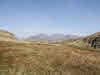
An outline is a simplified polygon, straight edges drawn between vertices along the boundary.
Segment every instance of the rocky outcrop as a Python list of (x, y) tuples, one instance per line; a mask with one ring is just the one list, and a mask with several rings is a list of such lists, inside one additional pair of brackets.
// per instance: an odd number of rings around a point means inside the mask
[(67, 39), (60, 43), (73, 45), (80, 47), (81, 48), (100, 48), (100, 32), (96, 32), (98, 33), (95, 33), (91, 35), (85, 37), (81, 37), (76, 39)]
[(100, 48), (100, 32), (96, 32), (98, 33), (95, 33), (91, 35), (84, 38), (83, 40), (86, 44), (87, 42), (89, 46), (96, 48)]

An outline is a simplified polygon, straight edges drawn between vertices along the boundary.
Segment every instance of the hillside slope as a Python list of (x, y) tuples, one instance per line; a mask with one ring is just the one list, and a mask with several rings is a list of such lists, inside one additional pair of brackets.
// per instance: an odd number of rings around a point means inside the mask
[(13, 39), (11, 40), (16, 40), (16, 39), (15, 35), (9, 32), (4, 30), (0, 30), (0, 40), (9, 40)]
[(78, 48), (71, 45), (66, 44), (66, 45), (54, 43), (43, 44), (39, 43), (34, 43), (26, 41), (12, 40), (0, 40), (0, 75), (35, 75), (33, 74), (38, 75), (100, 75), (100, 52), (98, 51), (90, 51), (92, 50)]
[[(78, 47), (83, 48), (93, 49), (95, 47), (91, 47), (93, 43), (93, 40), (95, 40), (94, 43), (96, 45), (96, 49), (100, 49), (100, 32), (96, 32), (98, 33), (95, 33), (91, 35), (85, 37), (81, 37), (76, 39), (66, 39), (62, 42), (59, 43), (63, 44), (67, 44), (74, 45)], [(97, 39), (96, 40), (96, 38), (97, 38)]]
[[(34, 44), (29, 42), (23, 41), (0, 41), (0, 65), (9, 65), (6, 67), (2, 66), (0, 69), (1, 70), (3, 69), (6, 71), (4, 72), (6, 75), (23, 75), (24, 72), (27, 75), (34, 75), (32, 74), (37, 73), (37, 75), (44, 75), (45, 72), (47, 74), (45, 75), (49, 75), (49, 73), (52, 73), (52, 75), (60, 75), (62, 72), (62, 75), (68, 75), (66, 74), (73, 75), (100, 75), (100, 52), (94, 52), (86, 50), (81, 50), (68, 45), (65, 46), (60, 44), (59, 45), (55, 44)], [(5, 70), (9, 70), (9, 72), (8, 72)]]

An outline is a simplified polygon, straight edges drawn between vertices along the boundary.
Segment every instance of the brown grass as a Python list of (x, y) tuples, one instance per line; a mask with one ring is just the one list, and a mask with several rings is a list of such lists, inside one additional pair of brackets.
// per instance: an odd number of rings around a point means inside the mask
[[(65, 45), (47, 44), (34, 44), (30, 42), (22, 41), (24, 42), (18, 41), (0, 41), (0, 63), (1, 65), (5, 63), (8, 64), (9, 68), (7, 69), (15, 69), (15, 71), (13, 71), (13, 75), (20, 74), (18, 73), (23, 73), (23, 72), (27, 75), (34, 75), (36, 73), (38, 75), (100, 75), (100, 52), (94, 51), (78, 48), (74, 46)], [(6, 61), (4, 60), (7, 59)], [(14, 66), (12, 65), (15, 64)], [(11, 73), (9, 74), (11, 75)]]

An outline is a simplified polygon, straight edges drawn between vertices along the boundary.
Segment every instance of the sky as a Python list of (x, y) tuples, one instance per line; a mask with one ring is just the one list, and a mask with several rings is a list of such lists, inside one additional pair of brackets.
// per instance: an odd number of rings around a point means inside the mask
[(18, 36), (26, 36), (30, 34), (46, 33), (49, 34), (58, 33), (69, 34), (86, 35), (91, 34), (96, 32), (100, 32), (100, 0), (0, 0), (0, 29), (3, 29), (8, 30), (8, 31), (13, 33)]

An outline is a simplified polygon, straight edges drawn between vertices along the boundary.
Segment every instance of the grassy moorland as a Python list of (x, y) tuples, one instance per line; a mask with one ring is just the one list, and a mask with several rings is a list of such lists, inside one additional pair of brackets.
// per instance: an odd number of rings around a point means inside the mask
[(100, 75), (100, 52), (88, 50), (89, 49), (83, 49), (70, 45), (56, 44), (51, 43), (47, 44), (38, 43), (34, 43), (26, 41), (13, 40), (9, 39), (11, 40), (0, 40), (0, 75)]
[[(84, 50), (82, 50), (78, 48), (72, 47), (74, 46), (55, 44), (33, 44), (29, 42), (22, 41), (0, 41), (0, 65), (8, 64), (8, 70), (9, 70), (8, 75), (23, 75), (23, 73), (27, 75), (35, 75), (33, 74), (42, 75), (50, 75), (48, 74), (55, 75), (100, 75), (100, 54), (99, 52)], [(0, 68), (1, 70), (2, 68), (2, 67)], [(7, 67), (5, 68), (6, 70), (7, 68)]]

